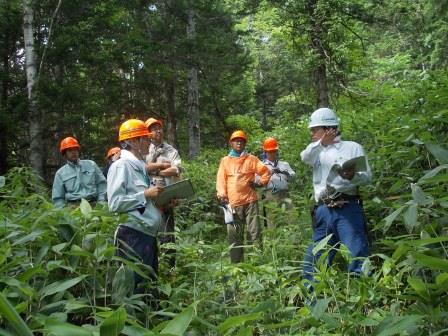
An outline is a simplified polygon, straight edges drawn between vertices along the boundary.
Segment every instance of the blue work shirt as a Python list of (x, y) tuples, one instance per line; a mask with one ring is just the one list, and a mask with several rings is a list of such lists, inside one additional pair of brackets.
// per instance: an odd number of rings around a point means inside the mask
[(75, 163), (69, 161), (56, 172), (54, 179), (52, 191), (52, 199), (55, 207), (62, 208), (67, 202), (74, 201), (79, 201), (83, 198), (89, 200), (104, 202), (106, 201), (106, 180), (101, 171), (95, 162), (90, 160), (79, 160)]
[(107, 189), (109, 210), (113, 212), (127, 213), (128, 217), (126, 221), (123, 225), (134, 229), (154, 237), (156, 237), (161, 223), (161, 212), (156, 208), (151, 200), (145, 198), (144, 193), (145, 189), (150, 188), (150, 180), (145, 170), (145, 164), (142, 160), (138, 160), (130, 151), (121, 150), (121, 158), (114, 162), (110, 167), (107, 178)]

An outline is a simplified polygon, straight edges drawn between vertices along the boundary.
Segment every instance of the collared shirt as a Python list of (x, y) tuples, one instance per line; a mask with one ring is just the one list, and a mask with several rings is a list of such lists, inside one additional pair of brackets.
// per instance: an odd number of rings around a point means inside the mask
[(218, 197), (227, 197), (231, 206), (234, 207), (247, 204), (257, 200), (257, 194), (251, 184), (255, 181), (256, 174), (260, 176), (259, 184), (265, 185), (268, 183), (270, 174), (268, 168), (256, 157), (250, 154), (245, 154), (237, 157), (226, 156), (221, 160), (217, 174), (216, 188)]
[(338, 164), (342, 165), (346, 161), (359, 156), (366, 156), (363, 147), (358, 143), (350, 141), (340, 141), (339, 136), (335, 143), (325, 146), (322, 145), (320, 140), (310, 143), (301, 153), (301, 158), (303, 162), (313, 167), (313, 178), (314, 196), (316, 201), (326, 193), (327, 185), (331, 186), (335, 191), (351, 195), (357, 195), (359, 185), (367, 184), (371, 181), (372, 175), (370, 167), (367, 161), (367, 170), (363, 172), (356, 172), (352, 180), (348, 180), (338, 176), (331, 180), (327, 180), (331, 169), (333, 165)]
[(273, 162), (267, 159), (263, 159), (263, 164), (267, 166), (271, 173), (272, 174), (270, 178), (269, 182), (266, 187), (267, 190), (272, 190), (274, 189), (278, 191), (288, 190), (288, 184), (291, 179), (295, 174), (294, 170), (290, 166), (288, 162), (284, 161), (277, 160)]
[[(172, 146), (166, 142), (162, 142), (160, 145), (156, 146), (155, 144), (151, 143), (149, 147), (149, 152), (146, 158), (146, 163), (158, 163), (169, 162), (173, 166), (177, 168), (179, 176), (181, 168), (181, 159), (177, 150)], [(163, 185), (169, 185), (177, 181), (177, 176), (161, 177), (155, 174), (149, 174), (154, 180), (163, 178)]]
[(161, 221), (161, 216), (160, 211), (156, 208), (151, 200), (147, 200), (144, 195), (144, 191), (150, 186), (150, 180), (145, 169), (145, 163), (141, 160), (137, 159), (134, 154), (126, 150), (122, 150), (120, 158), (112, 164), (108, 173), (107, 182), (108, 205), (111, 212), (128, 213), (128, 219), (123, 225), (142, 232), (151, 236), (156, 237)]
[(54, 179), (52, 190), (52, 199), (55, 207), (62, 208), (67, 202), (74, 201), (79, 201), (83, 198), (89, 200), (96, 200), (102, 202), (106, 202), (106, 181), (100, 169), (94, 161), (88, 160), (78, 160), (77, 164), (69, 161), (56, 172)]

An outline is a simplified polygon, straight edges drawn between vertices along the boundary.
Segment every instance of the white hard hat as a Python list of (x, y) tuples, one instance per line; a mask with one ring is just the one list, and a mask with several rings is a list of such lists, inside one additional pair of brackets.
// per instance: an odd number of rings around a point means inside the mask
[(337, 126), (339, 125), (339, 121), (336, 115), (332, 109), (328, 108), (319, 108), (313, 112), (310, 118), (309, 126), (308, 127), (310, 128), (320, 126)]

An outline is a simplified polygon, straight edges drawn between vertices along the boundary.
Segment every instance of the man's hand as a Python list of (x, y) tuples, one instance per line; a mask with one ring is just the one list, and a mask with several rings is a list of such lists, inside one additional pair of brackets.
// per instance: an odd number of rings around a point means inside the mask
[(321, 144), (325, 146), (334, 143), (334, 140), (337, 134), (337, 130), (333, 128), (329, 128), (325, 130), (323, 135), (321, 138)]
[(219, 201), (221, 204), (225, 204), (229, 203), (228, 197), (226, 196), (222, 196), (218, 195), (217, 197)]
[(353, 168), (345, 169), (340, 171), (340, 176), (343, 178), (348, 180), (352, 180), (354, 176), (355, 172), (354, 166)]
[(262, 187), (263, 185), (260, 184), (254, 181), (250, 182), (250, 187), (254, 189)]
[(156, 186), (152, 187), (145, 189), (144, 194), (145, 198), (150, 199), (152, 199), (156, 197), (161, 193), (163, 192), (163, 188), (161, 187)]

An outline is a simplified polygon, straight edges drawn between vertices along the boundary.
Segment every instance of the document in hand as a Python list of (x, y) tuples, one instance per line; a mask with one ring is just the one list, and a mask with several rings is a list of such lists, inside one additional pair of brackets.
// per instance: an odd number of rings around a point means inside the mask
[(233, 210), (228, 202), (225, 204), (221, 204), (221, 208), (222, 208), (224, 214), (224, 218), (225, 224), (232, 224), (234, 223), (233, 214)]
[(327, 178), (327, 184), (331, 185), (336, 177), (338, 177), (343, 170), (350, 170), (354, 169), (355, 174), (356, 173), (361, 172), (366, 172), (367, 170), (367, 164), (366, 157), (364, 156), (359, 156), (346, 161), (341, 165), (339, 164), (334, 164), (331, 168), (329, 174)]
[(189, 179), (186, 179), (181, 181), (174, 183), (163, 188), (163, 190), (154, 200), (157, 206), (163, 206), (167, 204), (172, 200), (175, 199), (185, 199), (194, 196), (194, 190), (192, 184)]
[(367, 164), (366, 157), (364, 156), (359, 156), (346, 161), (341, 165), (337, 164), (333, 165), (331, 169), (332, 170), (342, 171), (345, 170), (350, 170), (354, 169), (355, 173), (359, 172), (363, 172), (367, 171)]

